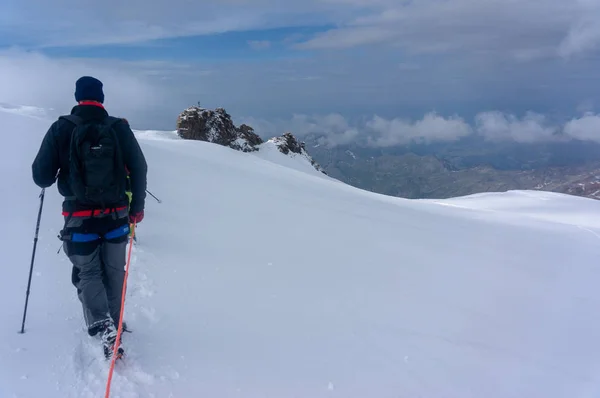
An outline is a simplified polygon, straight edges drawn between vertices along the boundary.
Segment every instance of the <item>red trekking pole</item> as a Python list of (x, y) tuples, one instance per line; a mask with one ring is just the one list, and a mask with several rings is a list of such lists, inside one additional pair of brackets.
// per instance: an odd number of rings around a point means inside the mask
[(134, 222), (133, 224), (131, 237), (130, 238), (126, 267), (122, 292), (121, 305), (121, 309), (119, 319), (117, 335), (112, 357), (107, 383), (105, 398), (109, 398), (110, 394), (110, 388), (116, 360), (118, 356), (117, 354), (119, 345), (121, 340), (122, 329), (124, 308), (128, 276), (132, 250), (134, 237), (135, 235), (135, 230), (137, 222)]

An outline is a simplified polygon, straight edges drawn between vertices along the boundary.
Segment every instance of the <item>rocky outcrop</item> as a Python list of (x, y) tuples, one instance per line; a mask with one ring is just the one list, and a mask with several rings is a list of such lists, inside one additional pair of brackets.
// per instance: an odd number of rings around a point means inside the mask
[(317, 170), (325, 174), (327, 174), (324, 170), (306, 151), (304, 142), (299, 142), (294, 135), (286, 131), (282, 136), (273, 138), (270, 140), (278, 147), (279, 151), (286, 155), (295, 154), (305, 157), (311, 164)]
[(222, 108), (216, 108), (214, 111), (196, 106), (192, 106), (183, 111), (179, 116), (177, 120), (177, 133), (182, 139), (199, 140), (226, 146), (245, 152), (250, 152), (258, 150), (257, 146), (264, 142), (255, 132), (250, 126), (243, 125), (238, 128), (234, 125), (230, 115)]
[[(192, 106), (183, 111), (177, 119), (177, 134), (184, 139), (205, 141), (229, 147), (233, 149), (245, 152), (257, 151), (264, 142), (261, 137), (255, 133), (253, 128), (245, 124), (237, 127), (233, 123), (229, 114), (222, 108), (217, 108), (213, 111), (199, 106)], [(302, 156), (317, 170), (325, 174), (324, 170), (306, 151), (304, 142), (300, 142), (289, 132), (282, 136), (273, 138), (269, 141), (274, 143), (281, 153), (291, 156)]]
[(245, 124), (243, 124), (239, 127), (238, 131), (239, 133), (239, 137), (248, 142), (250, 146), (256, 147), (264, 142), (263, 141), (256, 133), (255, 133), (253, 128)]

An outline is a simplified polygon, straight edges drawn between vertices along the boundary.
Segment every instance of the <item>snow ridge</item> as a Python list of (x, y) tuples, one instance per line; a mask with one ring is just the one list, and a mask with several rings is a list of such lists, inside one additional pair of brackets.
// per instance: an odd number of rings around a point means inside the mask
[[(123, 335), (128, 357), (114, 374), (113, 398), (245, 397), (315, 398), (412, 397), (504, 398), (508, 397), (583, 398), (600, 396), (600, 323), (595, 315), (600, 304), (598, 254), (600, 201), (542, 192), (491, 193), (448, 200), (408, 200), (374, 194), (345, 185), (317, 171), (302, 154), (282, 154), (282, 140), (270, 140), (249, 154), (204, 142), (173, 139), (172, 134), (139, 133), (139, 140), (149, 165), (148, 188), (163, 200), (160, 204), (148, 198), (144, 221), (137, 227), (138, 243), (133, 249), (124, 318), (133, 333)], [(82, 398), (103, 396), (108, 368), (102, 357), (101, 345), (84, 331), (81, 307), (71, 282), (71, 266), (56, 237), (63, 224), (61, 198), (54, 186), (46, 192), (25, 335), (18, 334), (26, 285), (40, 190), (31, 181), (30, 163), (49, 124), (22, 115), (0, 112), (0, 130), (25, 134), (6, 134), (8, 142), (0, 147), (0, 173), (11, 194), (0, 195), (0, 207), (7, 210), (0, 225), (0, 250), (4, 266), (0, 286), (4, 324), (0, 329), (0, 398)]]

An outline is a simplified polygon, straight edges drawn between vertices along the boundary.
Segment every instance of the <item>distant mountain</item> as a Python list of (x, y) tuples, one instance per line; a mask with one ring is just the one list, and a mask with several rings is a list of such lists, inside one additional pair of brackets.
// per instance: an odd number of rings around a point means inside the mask
[[(600, 199), (600, 168), (586, 173), (582, 173), (579, 177), (572, 180), (559, 186), (554, 188), (553, 191), (596, 199)], [(544, 189), (543, 187), (539, 189)]]
[(533, 189), (560, 192), (600, 199), (600, 144), (573, 140), (568, 141), (539, 143), (491, 142), (479, 137), (470, 137), (453, 143), (433, 144), (417, 144), (385, 148), (374, 148), (358, 145), (351, 145), (331, 147), (322, 144), (323, 140), (318, 134), (305, 137), (307, 150), (330, 176), (363, 189), (389, 195), (410, 198), (444, 198), (468, 195), (474, 193), (504, 191), (516, 189)]

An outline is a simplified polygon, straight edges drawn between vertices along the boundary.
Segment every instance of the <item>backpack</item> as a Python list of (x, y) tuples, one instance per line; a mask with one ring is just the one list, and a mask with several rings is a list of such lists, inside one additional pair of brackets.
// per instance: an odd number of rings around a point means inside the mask
[(69, 151), (69, 184), (77, 202), (85, 206), (100, 208), (104, 210), (121, 202), (125, 198), (126, 186), (126, 171), (118, 139), (113, 126), (122, 119), (112, 117), (108, 117), (101, 121), (95, 120), (85, 120), (75, 115), (61, 116), (61, 118), (75, 124), (71, 137)]

